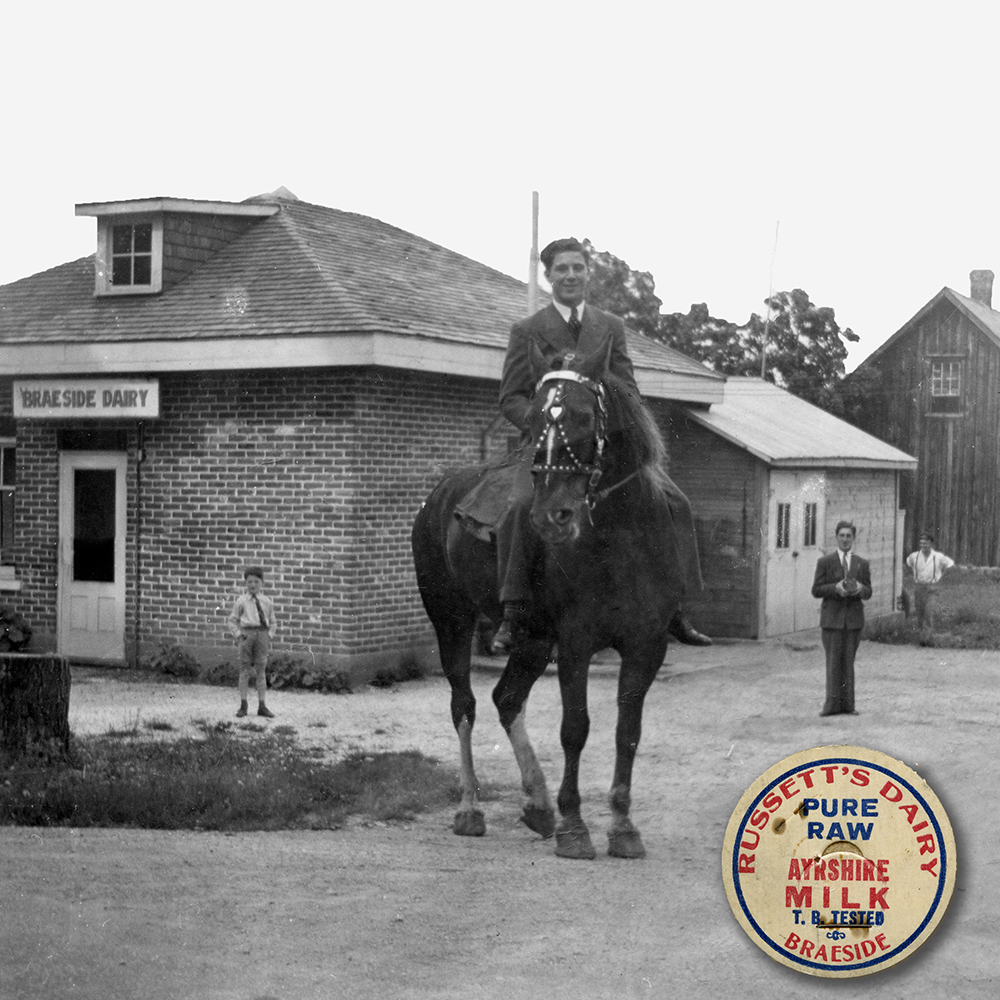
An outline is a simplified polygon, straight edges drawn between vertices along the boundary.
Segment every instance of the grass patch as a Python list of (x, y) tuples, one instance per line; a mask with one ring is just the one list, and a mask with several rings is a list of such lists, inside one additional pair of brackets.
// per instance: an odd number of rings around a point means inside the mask
[[(932, 645), (943, 648), (1000, 649), (1000, 581), (991, 574), (956, 569), (946, 575), (938, 588), (935, 632), (931, 641)], [(874, 621), (864, 629), (864, 638), (883, 643), (916, 645), (920, 639), (911, 591), (910, 596), (911, 614), (906, 618), (899, 616)]]
[(36, 826), (115, 827), (233, 831), (338, 828), (350, 814), (388, 822), (412, 820), (417, 814), (442, 808), (460, 799), (455, 772), (415, 751), (378, 754), (357, 754), (333, 765), (316, 759), (316, 752), (299, 747), (290, 733), (257, 733), (247, 727), (208, 727), (199, 737), (178, 739), (122, 739), (139, 735), (138, 721), (134, 729), (74, 739), (70, 759), (39, 766), (37, 761), (19, 761), (0, 772), (0, 823)]

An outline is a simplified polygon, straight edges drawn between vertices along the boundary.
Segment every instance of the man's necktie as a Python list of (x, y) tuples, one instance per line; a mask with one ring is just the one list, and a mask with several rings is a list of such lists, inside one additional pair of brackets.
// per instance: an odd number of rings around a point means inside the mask
[(568, 323), (569, 329), (574, 342), (575, 344), (579, 336), (580, 330), (582, 325), (577, 312), (577, 307), (573, 305)]
[(255, 594), (253, 600), (255, 604), (259, 618), (259, 622), (262, 627), (267, 627), (267, 621), (260, 603)]

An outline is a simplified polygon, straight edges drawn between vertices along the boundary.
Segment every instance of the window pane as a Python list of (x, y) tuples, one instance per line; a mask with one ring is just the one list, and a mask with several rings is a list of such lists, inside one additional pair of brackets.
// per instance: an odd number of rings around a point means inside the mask
[(787, 548), (790, 544), (790, 520), (791, 504), (779, 503), (777, 506), (777, 521), (776, 548)]
[(7, 486), (14, 486), (16, 482), (16, 466), (15, 461), (16, 449), (13, 447), (2, 448), (2, 466), (0, 466), (0, 484)]
[(149, 254), (152, 250), (152, 225), (148, 223), (134, 226), (134, 242), (133, 251), (138, 254), (143, 253)]
[(814, 502), (804, 504), (804, 536), (803, 543), (805, 547), (816, 546), (817, 515), (818, 505)]
[(12, 490), (1, 490), (0, 495), (0, 545), (6, 550), (12, 549), (14, 543), (13, 532), (14, 500), (14, 494)]
[(115, 513), (115, 487), (116, 473), (114, 469), (76, 469), (74, 485), (74, 580), (81, 581), (114, 582)]
[(147, 285), (151, 283), (151, 256), (136, 256), (134, 260), (133, 279), (133, 283), (137, 285)]
[(123, 257), (116, 257), (113, 259), (112, 274), (112, 283), (116, 285), (128, 285), (132, 283), (131, 278), (131, 258), (127, 256)]
[(127, 254), (132, 252), (132, 226), (117, 225), (112, 227), (112, 254)]

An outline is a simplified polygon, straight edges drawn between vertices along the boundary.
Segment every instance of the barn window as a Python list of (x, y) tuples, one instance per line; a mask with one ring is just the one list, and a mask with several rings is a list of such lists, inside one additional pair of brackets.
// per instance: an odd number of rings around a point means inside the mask
[(781, 549), (790, 547), (791, 541), (790, 537), (791, 517), (791, 504), (785, 503), (778, 503), (777, 508), (776, 537), (776, 548)]
[(961, 411), (961, 395), (962, 363), (958, 361), (933, 361), (931, 365), (931, 413), (957, 413)]
[(818, 510), (818, 504), (815, 502), (808, 502), (804, 504), (804, 522), (803, 547), (815, 547), (816, 543)]

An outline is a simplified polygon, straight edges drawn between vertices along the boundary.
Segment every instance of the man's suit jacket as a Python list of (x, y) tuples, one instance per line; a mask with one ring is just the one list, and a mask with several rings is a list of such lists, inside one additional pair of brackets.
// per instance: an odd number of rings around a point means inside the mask
[(823, 599), (820, 610), (820, 628), (861, 630), (864, 624), (863, 600), (869, 599), (872, 594), (869, 563), (852, 551), (848, 578), (857, 580), (860, 588), (856, 594), (842, 598), (836, 591), (836, 585), (845, 578), (839, 549), (818, 559), (812, 591), (812, 596)]
[(588, 304), (584, 309), (578, 341), (574, 344), (568, 325), (551, 303), (546, 307), (512, 326), (500, 387), (500, 410), (507, 419), (521, 430), (525, 429), (528, 409), (537, 381), (530, 364), (529, 345), (534, 342), (548, 361), (571, 351), (580, 359), (602, 349), (611, 341), (609, 372), (625, 381), (628, 389), (638, 395), (632, 364), (628, 354), (623, 321)]

